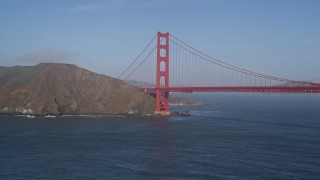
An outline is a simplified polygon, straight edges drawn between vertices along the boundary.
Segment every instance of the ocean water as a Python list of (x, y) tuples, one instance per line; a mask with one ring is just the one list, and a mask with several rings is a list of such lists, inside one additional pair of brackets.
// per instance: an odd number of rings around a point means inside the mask
[(72, 117), (50, 118), (33, 118), (6, 116), (0, 116), (0, 179), (150, 179), (320, 179), (320, 95), (254, 94), (237, 94), (209, 93), (185, 95), (206, 102), (207, 106), (173, 106), (172, 110), (189, 110), (193, 116), (187, 117), (178, 116), (174, 117)]

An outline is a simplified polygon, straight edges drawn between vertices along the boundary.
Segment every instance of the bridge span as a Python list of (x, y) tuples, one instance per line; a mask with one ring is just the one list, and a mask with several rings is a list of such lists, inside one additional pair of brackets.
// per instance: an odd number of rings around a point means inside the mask
[(303, 81), (299, 81), (287, 79), (256, 72), (235, 66), (207, 55), (189, 45), (171, 34), (158, 32), (143, 51), (139, 55), (125, 70), (118, 78), (135, 84), (141, 91), (148, 93), (154, 93), (156, 98), (156, 105), (155, 114), (160, 115), (170, 115), (169, 100), (169, 92), (248, 92), (271, 93), (320, 93), (320, 83)]

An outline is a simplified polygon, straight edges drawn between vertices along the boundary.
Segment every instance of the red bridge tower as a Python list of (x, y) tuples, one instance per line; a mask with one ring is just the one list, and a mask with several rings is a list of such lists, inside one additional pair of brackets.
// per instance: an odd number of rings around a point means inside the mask
[(169, 104), (169, 89), (168, 91), (169, 85), (169, 33), (162, 33), (158, 32), (157, 47), (157, 57), (156, 88), (156, 109), (155, 114), (158, 115), (170, 115)]

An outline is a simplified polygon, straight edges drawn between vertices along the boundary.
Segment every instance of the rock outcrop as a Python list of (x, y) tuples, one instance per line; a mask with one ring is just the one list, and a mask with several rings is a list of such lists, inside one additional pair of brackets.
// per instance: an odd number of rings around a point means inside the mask
[(0, 114), (21, 114), (44, 115), (67, 115), (90, 114), (146, 114), (153, 113), (155, 104), (154, 98), (146, 94), (140, 92), (134, 87), (126, 84), (120, 80), (103, 75), (94, 73), (74, 65), (66, 64), (42, 63), (35, 66), (0, 67)]

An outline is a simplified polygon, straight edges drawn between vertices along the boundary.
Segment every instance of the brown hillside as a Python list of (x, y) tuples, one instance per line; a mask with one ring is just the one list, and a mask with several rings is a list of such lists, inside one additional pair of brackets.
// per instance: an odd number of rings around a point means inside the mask
[(42, 115), (50, 114), (55, 115), (78, 114), (119, 114), (128, 113), (129, 111), (140, 114), (144, 114), (153, 113), (155, 104), (153, 98), (146, 94), (140, 92), (135, 88), (124, 83), (120, 80), (103, 75), (94, 73), (76, 66), (67, 64), (42, 63), (35, 66), (0, 67), (0, 113), (5, 114), (11, 113), (16, 114), (20, 113)]

